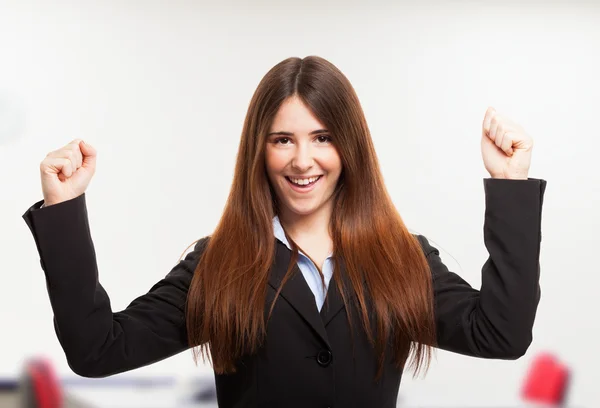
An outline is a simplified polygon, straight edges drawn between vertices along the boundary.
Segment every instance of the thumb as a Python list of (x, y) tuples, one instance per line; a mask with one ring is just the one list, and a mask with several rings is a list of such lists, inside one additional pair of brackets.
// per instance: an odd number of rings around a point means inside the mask
[(83, 156), (82, 167), (94, 169), (96, 164), (97, 152), (95, 148), (89, 144), (82, 140), (79, 145), (81, 151)]

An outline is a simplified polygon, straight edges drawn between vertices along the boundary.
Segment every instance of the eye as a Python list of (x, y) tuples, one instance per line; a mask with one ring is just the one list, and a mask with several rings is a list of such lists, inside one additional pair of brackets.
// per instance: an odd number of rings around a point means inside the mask
[(320, 143), (328, 143), (332, 140), (330, 136), (326, 135), (319, 135), (317, 138), (317, 139), (319, 142)]
[(285, 145), (289, 144), (290, 140), (290, 138), (286, 137), (281, 137), (276, 139), (275, 138), (274, 143), (277, 144)]

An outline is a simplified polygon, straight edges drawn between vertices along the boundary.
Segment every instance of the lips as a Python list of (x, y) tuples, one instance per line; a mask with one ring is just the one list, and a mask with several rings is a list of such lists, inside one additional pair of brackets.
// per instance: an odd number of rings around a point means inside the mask
[(317, 180), (311, 183), (304, 185), (299, 185), (293, 182), (287, 177), (285, 177), (285, 178), (288, 183), (288, 184), (294, 191), (302, 193), (306, 193), (312, 191), (315, 187), (321, 180), (322, 178), (322, 174), (320, 177), (319, 175)]
[[(316, 183), (322, 177), (320, 176), (315, 176), (316, 178), (317, 179), (312, 182), (307, 184), (300, 184), (294, 183), (291, 179), (291, 178), (286, 176), (286, 179), (291, 183), (297, 186), (302, 187), (307, 187), (312, 185)], [(311, 178), (315, 178), (313, 177), (308, 177)]]

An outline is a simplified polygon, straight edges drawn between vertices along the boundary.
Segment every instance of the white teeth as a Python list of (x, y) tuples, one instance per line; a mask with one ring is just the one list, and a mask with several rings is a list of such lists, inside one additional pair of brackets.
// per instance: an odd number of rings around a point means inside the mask
[(317, 180), (320, 176), (318, 177), (313, 177), (305, 179), (291, 178), (292, 177), (288, 178), (294, 183), (300, 185), (306, 185), (311, 183)]

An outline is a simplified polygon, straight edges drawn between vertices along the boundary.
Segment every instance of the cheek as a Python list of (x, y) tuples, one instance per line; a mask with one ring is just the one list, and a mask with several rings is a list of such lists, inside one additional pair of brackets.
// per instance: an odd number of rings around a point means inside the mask
[(336, 150), (332, 148), (323, 158), (322, 162), (327, 171), (333, 175), (338, 176), (341, 172), (342, 166), (340, 157)]
[(286, 161), (282, 154), (278, 154), (269, 149), (267, 149), (265, 156), (265, 164), (267, 171), (267, 173), (271, 176), (275, 175), (280, 172), (285, 168)]

